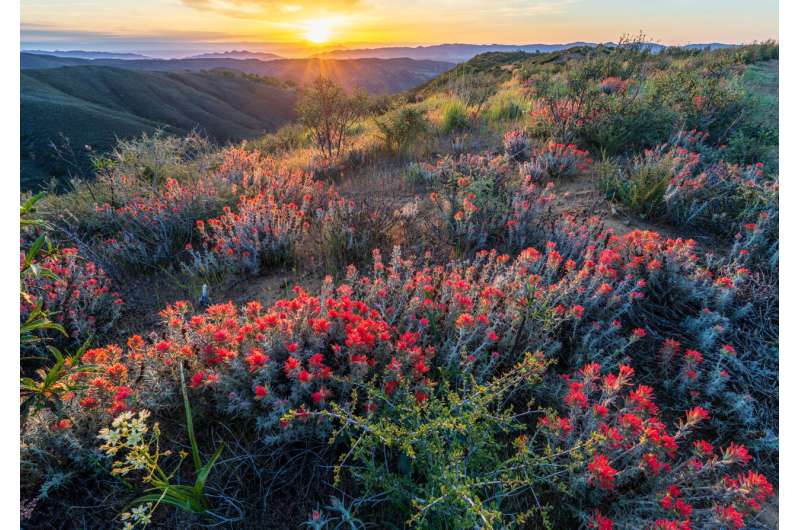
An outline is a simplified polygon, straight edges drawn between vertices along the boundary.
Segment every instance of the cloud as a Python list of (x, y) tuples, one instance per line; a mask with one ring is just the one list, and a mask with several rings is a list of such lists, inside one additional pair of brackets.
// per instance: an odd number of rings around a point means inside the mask
[(290, 14), (302, 14), (306, 12), (347, 12), (361, 6), (361, 0), (180, 0), (184, 5), (198, 10), (207, 11), (238, 18), (247, 18), (257, 15), (265, 16), (279, 14), (283, 15)]
[[(184, 31), (178, 30), (166, 32), (146, 32), (128, 33), (84, 30), (64, 28), (46, 24), (27, 23), (23, 22), (20, 26), (21, 41), (25, 47), (51, 45), (88, 46), (99, 46), (138, 47), (160, 46), (183, 43), (193, 43), (204, 42), (208, 43), (229, 41), (233, 36), (227, 33), (208, 31)], [(255, 38), (255, 35), (236, 35), (237, 38)]]
[(578, 0), (540, 0), (536, 1), (524, 0), (512, 0), (494, 5), (492, 4), (486, 7), (486, 11), (492, 12), (497, 15), (506, 16), (541, 16), (561, 14), (567, 12), (572, 5), (576, 4)]

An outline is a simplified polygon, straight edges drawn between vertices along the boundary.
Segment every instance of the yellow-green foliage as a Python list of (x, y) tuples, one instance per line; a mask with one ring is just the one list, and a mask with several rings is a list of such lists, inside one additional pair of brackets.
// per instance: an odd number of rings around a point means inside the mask
[(442, 131), (446, 134), (457, 131), (468, 129), (469, 125), (468, 110), (466, 105), (460, 100), (455, 98), (451, 98), (442, 106), (442, 120), (441, 125)]
[(486, 115), (490, 123), (495, 123), (514, 122), (524, 119), (530, 110), (530, 105), (529, 98), (526, 98), (520, 87), (515, 87), (511, 88), (507, 88), (498, 92), (489, 99)]

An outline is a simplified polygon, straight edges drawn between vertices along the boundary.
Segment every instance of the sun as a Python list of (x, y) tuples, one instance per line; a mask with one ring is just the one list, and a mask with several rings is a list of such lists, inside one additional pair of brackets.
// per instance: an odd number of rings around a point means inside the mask
[(314, 20), (312, 21), (308, 21), (305, 25), (305, 38), (309, 41), (316, 44), (321, 44), (329, 41), (332, 35), (331, 23), (326, 20)]

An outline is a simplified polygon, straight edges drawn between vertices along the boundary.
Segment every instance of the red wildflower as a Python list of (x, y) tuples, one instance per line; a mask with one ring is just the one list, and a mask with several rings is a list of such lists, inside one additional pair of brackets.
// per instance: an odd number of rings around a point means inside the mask
[(716, 514), (719, 520), (729, 528), (736, 530), (741, 529), (745, 527), (744, 521), (742, 513), (738, 512), (733, 505), (724, 507), (722, 506), (716, 506)]
[(607, 456), (600, 454), (595, 454), (588, 466), (588, 470), (591, 475), (589, 479), (589, 483), (597, 482), (601, 488), (608, 490), (614, 489), (614, 484), (618, 471), (611, 466)]
[(685, 412), (686, 413), (687, 425), (694, 425), (704, 420), (708, 419), (709, 415), (708, 411), (700, 406), (697, 406)]
[(704, 440), (696, 440), (694, 444), (695, 451), (700, 454), (706, 456), (713, 454), (714, 448), (712, 444)]
[(269, 358), (264, 352), (257, 348), (252, 348), (249, 355), (248, 355), (245, 360), (250, 367), (250, 370), (253, 371), (266, 364)]
[(593, 529), (600, 530), (613, 530), (613, 523), (612, 519), (604, 516), (597, 511), (589, 522), (588, 527)]
[(742, 445), (731, 442), (729, 446), (723, 452), (723, 461), (729, 462), (745, 464), (749, 462), (752, 458), (747, 449)]
[(289, 356), (284, 364), (284, 370), (287, 375), (288, 376), (298, 368), (300, 364), (299, 360), (294, 357)]
[(194, 388), (198, 387), (203, 381), (206, 375), (204, 370), (200, 370), (193, 375), (190, 382), (190, 387)]

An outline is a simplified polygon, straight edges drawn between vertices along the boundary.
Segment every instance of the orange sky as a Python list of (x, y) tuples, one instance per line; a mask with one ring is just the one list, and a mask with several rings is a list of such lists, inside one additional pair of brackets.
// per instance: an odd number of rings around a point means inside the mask
[(654, 40), (667, 44), (683, 44), (691, 42), (717, 42), (738, 43), (777, 37), (777, 1), (709, 0), (702, 1), (608, 0), (402, 0), (37, 0), (22, 0), (22, 46), (47, 49), (76, 47), (97, 49), (110, 48), (130, 49), (193, 43), (211, 45), (244, 44), (273, 46), (278, 43), (299, 50), (323, 39), (328, 46), (348, 46), (458, 42), (481, 43), (561, 43), (579, 40), (596, 42), (614, 40), (622, 34), (643, 31)]

